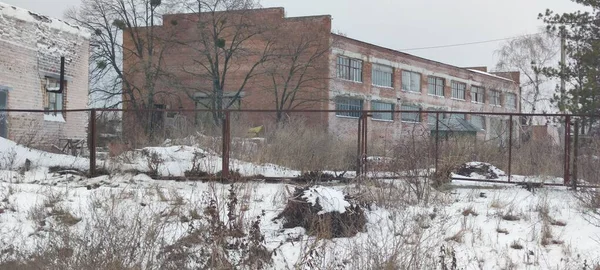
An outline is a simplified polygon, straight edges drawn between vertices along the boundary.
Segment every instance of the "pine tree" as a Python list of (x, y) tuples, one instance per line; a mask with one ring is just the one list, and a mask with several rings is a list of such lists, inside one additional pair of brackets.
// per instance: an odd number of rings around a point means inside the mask
[(594, 0), (570, 0), (581, 5), (591, 11), (578, 11), (569, 13), (557, 14), (550, 10), (546, 10), (545, 14), (539, 14), (538, 18), (543, 20), (547, 26), (547, 30), (551, 33), (564, 36), (566, 41), (565, 49), (567, 60), (564, 65), (560, 64), (557, 68), (544, 68), (543, 72), (549, 76), (566, 80), (565, 90), (558, 87), (553, 99), (561, 111), (579, 114), (596, 114), (600, 112), (600, 1)]

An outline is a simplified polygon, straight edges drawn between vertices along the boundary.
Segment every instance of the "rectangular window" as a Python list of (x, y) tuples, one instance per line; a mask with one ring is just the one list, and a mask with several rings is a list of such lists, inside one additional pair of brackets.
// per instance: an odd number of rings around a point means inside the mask
[[(376, 101), (371, 101), (371, 110), (392, 111), (394, 110), (394, 105), (395, 104)], [(378, 120), (385, 120), (392, 121), (393, 119), (393, 113), (389, 112), (375, 112), (372, 114), (372, 118)]]
[(515, 109), (517, 104), (516, 101), (516, 95), (512, 93), (507, 93), (506, 96), (506, 102), (505, 102), (507, 107), (510, 108)]
[(450, 113), (448, 116), (448, 118), (453, 119), (466, 119), (466, 114), (458, 113)]
[(340, 97), (336, 98), (336, 110), (352, 110), (354, 111), (346, 112), (336, 112), (336, 116), (340, 116), (357, 118), (361, 116), (361, 112), (363, 109), (363, 100), (359, 99), (343, 97)]
[(490, 104), (495, 105), (501, 105), (500, 98), (500, 91), (494, 90), (490, 90), (489, 93), (489, 99)]
[(428, 93), (432, 95), (439, 96), (444, 96), (444, 79), (442, 78), (430, 76), (429, 78), (428, 76)]
[[(438, 115), (440, 121), (444, 119), (444, 113), (441, 113), (437, 114), (434, 112), (429, 112), (428, 115), (428, 124), (431, 125), (435, 126), (436, 122), (436, 115)], [(429, 108), (426, 110), (431, 111), (442, 111), (445, 109), (435, 108)]]
[(337, 77), (343, 79), (349, 80), (357, 82), (362, 82), (362, 61), (357, 59), (347, 58), (349, 57), (338, 56), (337, 67)]
[(420, 122), (420, 114), (418, 111), (420, 111), (420, 107), (412, 105), (402, 105), (400, 110), (407, 111), (416, 111), (418, 112), (413, 113), (409, 113), (405, 112), (401, 113), (401, 120), (404, 122)]
[(452, 98), (463, 100), (467, 99), (466, 98), (466, 84), (458, 82), (452, 81), (451, 85), (452, 91)]
[(480, 115), (471, 115), (471, 118), (470, 123), (477, 128), (481, 130), (485, 130), (485, 117)]
[(477, 103), (484, 103), (484, 89), (483, 87), (475, 86), (471, 86), (471, 101)]
[(403, 91), (416, 92), (421, 92), (421, 74), (415, 72), (407, 71), (402, 71), (402, 89)]
[(393, 87), (393, 68), (388, 66), (373, 64), (372, 69), (372, 84), (378, 86), (389, 87)]
[[(63, 95), (64, 91), (60, 93), (60, 80), (55, 78), (46, 77), (45, 94), (45, 110), (52, 111), (63, 110)], [(57, 112), (48, 112), (47, 114), (57, 115)], [(64, 84), (66, 90), (66, 81)]]

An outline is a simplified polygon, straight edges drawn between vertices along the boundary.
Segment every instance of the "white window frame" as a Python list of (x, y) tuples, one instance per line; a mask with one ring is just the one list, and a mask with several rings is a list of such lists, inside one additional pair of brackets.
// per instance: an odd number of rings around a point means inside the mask
[[(60, 79), (55, 78), (51, 77), (45, 77), (45, 84), (44, 88), (46, 92), (46, 98), (44, 106), (44, 109), (48, 111), (44, 114), (51, 115), (57, 115), (61, 112), (56, 112), (64, 109), (64, 88), (63, 92), (59, 93), (60, 87)], [(54, 112), (49, 112), (53, 110)]]
[(471, 86), (471, 101), (474, 103), (485, 103), (485, 90), (483, 87), (477, 86)]
[(501, 92), (498, 90), (489, 90), (489, 101), (491, 105), (500, 106), (501, 106), (501, 100), (500, 95), (501, 97)]
[(347, 57), (339, 55), (336, 66), (336, 72), (338, 78), (355, 82), (363, 82), (363, 78), (362, 74), (363, 70), (363, 61), (358, 59), (352, 58)]
[(377, 64), (372, 64), (372, 85), (382, 87), (393, 88), (393, 67)]
[(420, 93), (421, 91), (421, 74), (419, 73), (406, 70), (402, 70), (402, 80), (401, 87), (403, 91), (416, 93)]
[[(428, 94), (431, 95), (435, 96), (444, 97), (444, 95), (445, 79), (440, 77), (433, 76), (429, 76), (428, 79)], [(441, 81), (441, 86), (440, 84)]]
[(421, 121), (421, 107), (417, 105), (409, 104), (403, 104), (401, 105), (401, 109), (402, 111), (409, 110), (413, 111), (414, 109), (415, 113), (401, 113), (401, 120), (402, 122), (411, 123), (420, 123)]
[(464, 100), (466, 100), (466, 85), (467, 84), (455, 81), (453, 81), (451, 82), (451, 87), (452, 91), (451, 96), (453, 99)]
[[(354, 110), (351, 112), (336, 112), (336, 117), (353, 118), (359, 118), (362, 112), (364, 107), (364, 103), (363, 99), (350, 97), (336, 97), (335, 100), (336, 110)], [(351, 104), (354, 102), (358, 102), (358, 104)]]
[[(384, 111), (393, 111), (395, 106), (395, 104), (394, 103), (375, 100), (371, 100), (371, 110), (375, 111), (379, 110)], [(373, 120), (384, 121), (393, 121), (394, 117), (392, 112), (373, 112), (372, 114), (372, 118)], [(390, 106), (387, 108), (381, 108), (385, 106), (385, 107)]]
[(512, 93), (506, 93), (505, 98), (506, 96), (506, 102), (505, 100), (506, 107), (512, 109), (516, 109), (517, 107), (517, 99), (516, 94)]

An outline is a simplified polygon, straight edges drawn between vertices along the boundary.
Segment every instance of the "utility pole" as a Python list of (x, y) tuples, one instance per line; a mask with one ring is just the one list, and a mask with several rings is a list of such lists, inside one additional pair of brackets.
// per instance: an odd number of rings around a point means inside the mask
[(566, 65), (566, 37), (564, 28), (560, 30), (561, 39), (561, 43), (560, 47), (561, 51), (561, 57), (560, 61), (561, 65), (561, 83), (560, 90), (563, 94), (566, 90), (566, 85), (565, 78), (564, 69)]

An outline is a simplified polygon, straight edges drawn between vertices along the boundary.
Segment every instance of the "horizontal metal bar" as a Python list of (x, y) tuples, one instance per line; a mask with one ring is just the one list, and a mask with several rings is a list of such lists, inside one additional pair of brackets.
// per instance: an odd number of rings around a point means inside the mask
[[(453, 180), (464, 181), (474, 182), (487, 183), (506, 184), (513, 185), (520, 185), (532, 183), (533, 184), (540, 184), (544, 186), (569, 187), (568, 186), (561, 183), (547, 183), (525, 182), (507, 182), (495, 180), (481, 179), (462, 178), (460, 177), (454, 177), (450, 178)], [(600, 186), (586, 185), (578, 185), (578, 187), (587, 188), (600, 188)]]
[[(509, 116), (537, 116), (564, 117), (568, 116), (573, 117), (583, 117), (600, 118), (600, 114), (569, 114), (553, 113), (549, 114), (539, 113), (522, 113), (500, 112), (477, 112), (455, 111), (436, 111), (422, 110), (418, 111), (410, 110), (308, 110), (297, 110), (293, 109), (291, 110), (282, 110), (279, 112), (290, 113), (355, 113), (357, 112), (368, 113), (432, 113), (478, 115)], [(245, 109), (223, 110), (199, 109), (120, 109), (98, 108), (92, 109), (76, 109), (54, 110), (19, 109), (0, 109), (0, 112), (20, 112), (43, 113), (74, 112), (88, 112), (95, 110), (98, 112), (226, 112), (228, 111), (232, 113), (273, 113), (278, 112), (277, 110), (263, 109)]]

